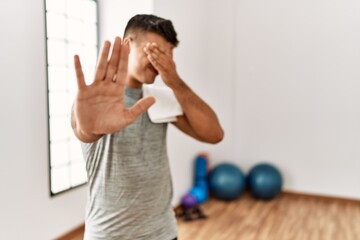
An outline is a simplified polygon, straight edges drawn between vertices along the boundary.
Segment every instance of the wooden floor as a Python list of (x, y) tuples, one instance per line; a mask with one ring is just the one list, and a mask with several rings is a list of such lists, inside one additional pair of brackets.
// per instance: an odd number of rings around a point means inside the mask
[(267, 202), (252, 199), (249, 194), (245, 194), (239, 200), (227, 203), (215, 200), (211, 200), (203, 206), (203, 210), (209, 217), (208, 219), (195, 222), (190, 222), (178, 221), (180, 240), (261, 240), (360, 240), (360, 202), (341, 201), (334, 199), (328, 199), (290, 194), (283, 194), (276, 199)]
[[(188, 222), (178, 219), (179, 236), (179, 240), (360, 240), (360, 202), (324, 198), (284, 193), (277, 198), (271, 201), (263, 201), (255, 200), (246, 193), (238, 200), (230, 202), (224, 202), (217, 200), (210, 200), (202, 206), (202, 210), (208, 217), (207, 219)], [(68, 238), (60, 238), (63, 240), (82, 240), (82, 232), (76, 235)]]

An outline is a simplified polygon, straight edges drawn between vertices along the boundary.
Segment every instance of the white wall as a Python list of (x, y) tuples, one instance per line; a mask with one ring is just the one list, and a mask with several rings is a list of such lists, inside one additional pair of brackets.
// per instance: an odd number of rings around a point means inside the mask
[(240, 164), (248, 167), (259, 161), (272, 161), (281, 168), (285, 176), (285, 186), (288, 190), (353, 198), (360, 198), (360, 83), (360, 13), (360, 2), (348, 0), (293, 1), (281, 0), (270, 1), (260, 0), (258, 1), (241, 1), (237, 3), (235, 21), (237, 26), (236, 37), (236, 74), (235, 78), (237, 95), (236, 122), (239, 123), (236, 136), (237, 153), (236, 157)]
[(175, 1), (155, 0), (154, 10), (156, 14), (172, 19), (179, 33), (181, 44), (175, 55), (179, 71), (187, 82), (209, 102), (217, 112), (226, 130), (226, 137), (223, 143), (215, 147), (198, 144), (171, 129), (169, 138), (170, 154), (172, 160), (175, 190), (175, 199), (191, 185), (191, 160), (195, 152), (209, 149), (216, 162), (227, 160), (235, 162), (246, 171), (256, 163), (263, 161), (272, 162), (280, 168), (285, 178), (285, 189), (295, 191), (351, 198), (360, 198), (360, 150), (359, 146), (360, 140), (360, 97), (359, 66), (360, 60), (359, 1), (287, 1), (283, 0), (269, 1), (216, 1)]
[(0, 56), (1, 76), (0, 87), (1, 91), (0, 98), (1, 119), (0, 130), (1, 134), (0, 143), (1, 160), (0, 177), (0, 190), (1, 194), (0, 201), (0, 239), (9, 239), (49, 240), (64, 233), (82, 223), (84, 219), (85, 193), (84, 187), (65, 193), (53, 198), (49, 197), (48, 152), (47, 124), (46, 85), (46, 74), (44, 22), (44, 1), (0, 1), (0, 25), (1, 33)]
[(122, 38), (127, 23), (130, 18), (137, 14), (149, 14), (153, 13), (153, 0), (134, 0), (130, 1), (124, 0), (99, 0), (100, 18), (100, 39), (102, 43), (105, 40), (109, 40), (113, 42), (115, 37), (119, 35)]

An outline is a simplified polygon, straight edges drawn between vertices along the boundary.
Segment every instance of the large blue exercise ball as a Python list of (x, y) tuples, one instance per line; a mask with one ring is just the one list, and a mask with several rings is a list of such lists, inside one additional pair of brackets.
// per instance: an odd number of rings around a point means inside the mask
[(254, 166), (249, 172), (247, 179), (247, 183), (250, 191), (254, 197), (260, 199), (269, 200), (275, 198), (280, 192), (282, 187), (283, 181), (282, 175), (278, 169), (273, 165), (266, 163), (261, 163)]
[(223, 163), (214, 167), (209, 176), (209, 185), (211, 193), (217, 198), (223, 200), (233, 200), (239, 197), (245, 187), (245, 177), (243, 173), (236, 165), (229, 163)]

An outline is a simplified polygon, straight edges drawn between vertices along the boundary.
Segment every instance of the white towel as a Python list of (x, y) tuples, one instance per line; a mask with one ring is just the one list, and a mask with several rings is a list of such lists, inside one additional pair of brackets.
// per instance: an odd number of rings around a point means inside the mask
[(172, 90), (168, 87), (163, 86), (147, 85), (143, 84), (143, 93), (144, 97), (149, 96), (153, 96), (156, 100), (155, 104), (148, 109), (148, 113), (150, 120), (154, 123), (174, 122), (177, 120), (176, 116), (183, 115), (183, 111)]

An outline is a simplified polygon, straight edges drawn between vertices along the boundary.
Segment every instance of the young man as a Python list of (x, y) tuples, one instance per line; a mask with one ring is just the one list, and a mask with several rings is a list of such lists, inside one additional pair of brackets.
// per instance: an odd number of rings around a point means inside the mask
[(74, 57), (78, 86), (78, 93), (73, 106), (71, 123), (75, 134), (82, 143), (88, 177), (89, 188), (84, 239), (129, 240), (141, 239), (152, 240), (167, 240), (176, 239), (177, 234), (175, 217), (171, 206), (172, 194), (172, 185), (166, 147), (166, 135), (167, 123), (154, 124), (149, 119), (147, 111), (156, 100), (152, 97), (142, 98), (142, 84), (152, 84), (159, 73), (166, 85), (172, 89), (184, 112), (173, 124), (179, 129), (190, 136), (203, 142), (216, 143), (222, 140), (224, 134), (216, 115), (210, 107), (189, 88), (177, 73), (172, 53), (178, 42), (176, 33), (171, 22), (153, 15), (136, 15), (129, 21), (124, 34), (124, 39), (116, 38), (109, 59), (110, 43), (105, 41), (99, 60), (93, 83), (86, 86), (81, 68), (79, 57)]

